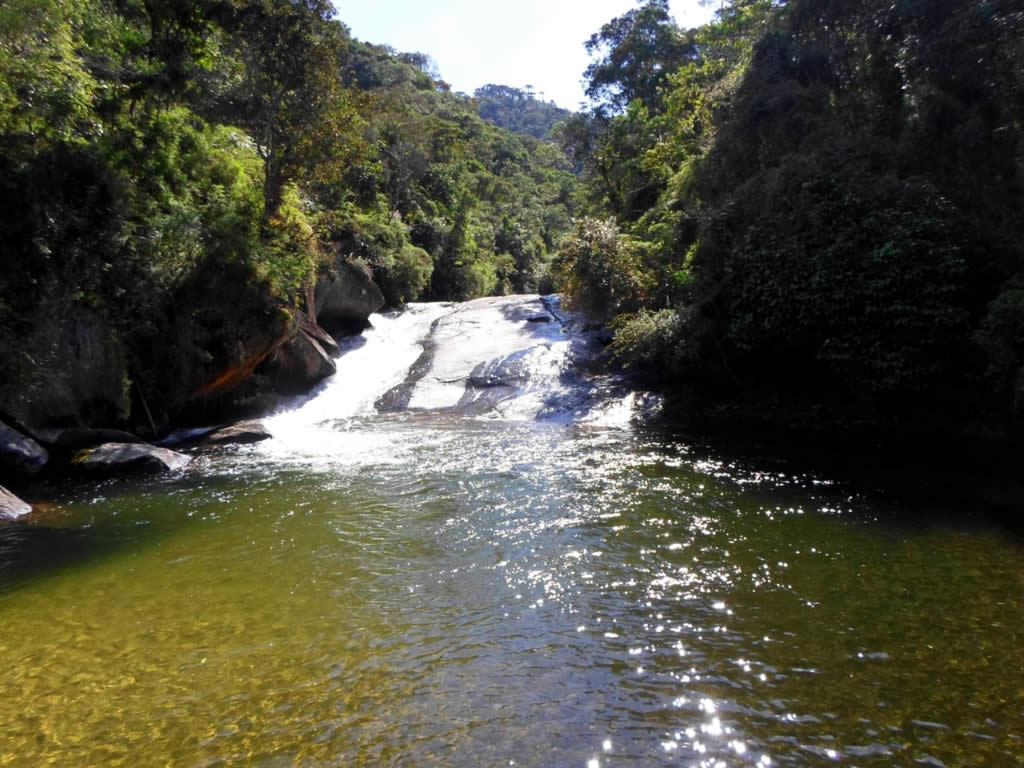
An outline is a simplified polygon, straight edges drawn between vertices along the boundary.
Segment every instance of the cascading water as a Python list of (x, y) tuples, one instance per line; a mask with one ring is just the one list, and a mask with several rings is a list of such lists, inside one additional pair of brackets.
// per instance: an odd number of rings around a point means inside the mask
[(275, 438), (256, 445), (194, 450), (194, 461), (182, 474), (67, 488), (36, 525), (0, 530), (0, 649), (8, 670), (0, 682), (0, 765), (424, 765), (607, 768), (611, 766), (1020, 765), (1024, 734), (1019, 639), (1024, 636), (1024, 546), (997, 530), (961, 526), (888, 524), (914, 514), (817, 476), (785, 473), (770, 458), (739, 461), (717, 457), (661, 430), (627, 426), (643, 413), (646, 399), (587, 365), (602, 348), (591, 332), (538, 297), (508, 297), (461, 304), (414, 305), (400, 314), (375, 316), (365, 336), (346, 341), (337, 375), (266, 422)]
[(463, 303), (410, 304), (403, 312), (371, 316), (371, 326), (363, 335), (344, 340), (336, 374), (311, 395), (299, 399), (266, 421), (276, 440), (264, 446), (267, 451), (338, 455), (338, 435), (356, 419), (372, 418), (381, 413), (416, 413), (507, 420), (625, 426), (641, 412), (640, 405), (651, 408), (612, 377), (584, 376), (579, 369), (601, 351), (593, 336), (558, 309), (558, 297), (512, 296)]

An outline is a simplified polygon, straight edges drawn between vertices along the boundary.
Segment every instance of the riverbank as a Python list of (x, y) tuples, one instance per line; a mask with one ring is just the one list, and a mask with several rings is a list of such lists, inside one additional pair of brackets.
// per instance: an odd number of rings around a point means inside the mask
[(773, 460), (796, 471), (821, 472), (869, 492), (882, 493), (923, 512), (915, 517), (924, 524), (938, 506), (946, 510), (943, 516), (994, 522), (1024, 532), (1024, 480), (1019, 471), (1024, 450), (1024, 439), (1008, 430), (998, 430), (980, 423), (967, 423), (927, 411), (886, 414), (860, 409), (847, 403), (814, 404), (773, 394), (753, 393), (725, 400), (678, 393), (666, 397), (664, 427), (739, 458)]

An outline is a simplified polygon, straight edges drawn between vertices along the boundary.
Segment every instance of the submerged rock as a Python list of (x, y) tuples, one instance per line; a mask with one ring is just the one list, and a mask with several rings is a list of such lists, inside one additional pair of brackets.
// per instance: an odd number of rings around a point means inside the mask
[(0, 520), (14, 520), (29, 514), (32, 512), (32, 506), (30, 505), (0, 486)]
[(247, 444), (263, 441), (273, 437), (261, 421), (244, 421), (216, 430), (205, 437), (202, 443), (209, 445)]
[(179, 470), (185, 467), (191, 460), (189, 456), (166, 449), (146, 444), (109, 443), (80, 452), (71, 462), (77, 470), (91, 475), (104, 476), (135, 473), (152, 474)]
[(49, 461), (49, 454), (39, 443), (27, 436), (0, 422), (0, 470), (18, 474), (32, 475), (41, 471)]

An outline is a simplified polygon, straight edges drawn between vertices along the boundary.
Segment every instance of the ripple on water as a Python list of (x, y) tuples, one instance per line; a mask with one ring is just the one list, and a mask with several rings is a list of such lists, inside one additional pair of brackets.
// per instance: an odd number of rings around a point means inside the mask
[(847, 495), (842, 488), (720, 459), (656, 433), (559, 425), (451, 420), (434, 415), (329, 424), (320, 440), (275, 441), (226, 453), (200, 455), (191, 471), (173, 479), (103, 485), (86, 497), (70, 490), (61, 508), (63, 526), (0, 539), (9, 564), (30, 552), (50, 552), (51, 564), (12, 572), (0, 597), (0, 649), (11, 670), (0, 687), (4, 763), (260, 764), (649, 765), (795, 765), (831, 761), (855, 764), (1015, 764), (1024, 728), (1017, 640), (1024, 629), (1024, 558), (1017, 543), (987, 531), (895, 530), (871, 522), (881, 502)]

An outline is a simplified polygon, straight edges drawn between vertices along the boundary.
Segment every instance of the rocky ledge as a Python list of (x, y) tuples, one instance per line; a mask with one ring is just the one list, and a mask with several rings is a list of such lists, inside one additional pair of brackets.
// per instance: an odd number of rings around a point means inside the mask
[(153, 474), (181, 470), (192, 461), (189, 456), (167, 449), (145, 444), (107, 443), (94, 448), (83, 450), (72, 459), (72, 466), (78, 471), (91, 476), (109, 476), (133, 473), (138, 474)]
[(25, 502), (0, 485), (0, 521), (5, 520), (15, 520), (31, 513), (32, 509), (31, 505)]

